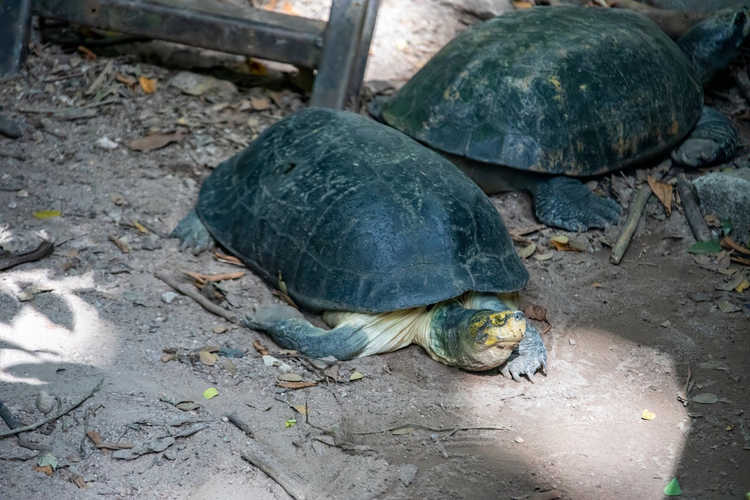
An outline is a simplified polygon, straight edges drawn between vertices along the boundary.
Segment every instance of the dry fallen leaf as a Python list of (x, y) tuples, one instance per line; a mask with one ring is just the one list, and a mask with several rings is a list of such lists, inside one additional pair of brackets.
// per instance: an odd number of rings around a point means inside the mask
[(596, 282), (591, 285), (595, 288), (602, 288), (602, 284), (601, 284), (597, 282)]
[(152, 79), (142, 76), (141, 75), (138, 79), (141, 87), (146, 94), (155, 92), (156, 88), (156, 80)]
[(352, 381), (360, 379), (364, 377), (365, 376), (361, 373), (356, 371), (350, 375), (349, 380)]
[(169, 144), (177, 142), (181, 142), (183, 138), (187, 135), (186, 129), (178, 127), (176, 131), (164, 133), (154, 133), (144, 137), (131, 141), (129, 145), (130, 149), (137, 151), (146, 152), (161, 148)]
[(205, 351), (199, 351), (199, 358), (201, 362), (205, 365), (210, 366), (214, 366), (217, 360), (217, 356), (211, 352)]
[(44, 473), (52, 478), (53, 474), (53, 470), (51, 466), (47, 465), (45, 466), (33, 466), (33, 470)]
[(546, 252), (548, 253), (534, 255), (535, 260), (543, 261), (551, 259), (554, 255), (552, 252)]
[(532, 243), (518, 251), (518, 254), (520, 258), (525, 259), (533, 255), (536, 250), (536, 245), (532, 241)]
[(658, 181), (652, 176), (648, 174), (647, 179), (648, 183), (654, 193), (664, 206), (666, 210), (667, 216), (671, 216), (671, 208), (673, 187), (669, 184), (663, 183)]
[(271, 100), (266, 97), (260, 97), (250, 96), (250, 100), (251, 106), (254, 110), (259, 111), (269, 110), (272, 106)]
[(526, 317), (534, 320), (547, 322), (546, 314), (546, 310), (544, 307), (536, 305), (530, 305), (524, 308), (523, 312)]
[(299, 382), (303, 380), (302, 376), (298, 374), (294, 373), (283, 373), (278, 376), (278, 379), (282, 381), (293, 382)]
[(263, 356), (270, 356), (270, 352), (263, 346), (259, 340), (255, 340), (253, 344), (253, 345), (257, 352)]
[(307, 406), (305, 405), (294, 405), (292, 406), (294, 410), (303, 415), (306, 415), (307, 413)]
[(735, 289), (736, 292), (741, 293), (749, 288), (750, 288), (750, 281), (747, 280), (749, 279), (744, 279)]
[(120, 73), (116, 73), (115, 78), (117, 81), (122, 83), (126, 85), (130, 90), (134, 89), (137, 83), (138, 82), (134, 79)]
[(33, 216), (38, 219), (47, 219), (57, 217), (61, 215), (61, 211), (55, 210), (41, 210), (43, 211), (38, 211), (33, 213)]

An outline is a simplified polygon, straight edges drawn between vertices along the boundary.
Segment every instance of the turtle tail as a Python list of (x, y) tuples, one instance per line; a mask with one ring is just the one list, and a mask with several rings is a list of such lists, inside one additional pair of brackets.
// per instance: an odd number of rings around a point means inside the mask
[(245, 326), (260, 331), (268, 333), (277, 345), (284, 348), (295, 350), (306, 356), (314, 358), (321, 358), (332, 356), (339, 360), (346, 360), (354, 358), (363, 352), (369, 341), (368, 337), (362, 329), (356, 326), (348, 325), (342, 325), (330, 330), (326, 330), (313, 326), (295, 309), (288, 306), (275, 306), (263, 309), (254, 316), (247, 316), (244, 321)]
[(373, 99), (369, 101), (367, 105), (370, 115), (376, 120), (382, 123), (386, 123), (382, 115), (382, 110), (384, 105), (390, 100), (391, 96), (385, 95), (375, 95)]

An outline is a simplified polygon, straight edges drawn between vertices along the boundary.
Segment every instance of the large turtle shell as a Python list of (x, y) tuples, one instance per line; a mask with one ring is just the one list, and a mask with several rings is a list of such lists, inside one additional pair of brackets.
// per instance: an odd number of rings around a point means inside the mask
[(450, 162), (394, 129), (353, 113), (310, 107), (297, 112), (271, 126), (239, 154), (220, 164), (203, 183), (197, 205), (197, 214), (215, 238), (273, 286), (278, 286), (280, 276), (290, 297), (300, 306), (311, 311), (338, 310), (365, 312), (385, 312), (435, 303), (461, 295), (465, 291), (506, 292), (522, 289), (528, 281), (528, 273), (517, 255), (499, 213), (483, 192)]
[(479, 161), (545, 173), (584, 176), (610, 171), (648, 158), (676, 145), (692, 128), (700, 117), (703, 101), (703, 88), (690, 62), (675, 43), (647, 18), (624, 10), (571, 7), (544, 7), (516, 11), (493, 19), (464, 32), (443, 48), (381, 109), (385, 122), (435, 149)]

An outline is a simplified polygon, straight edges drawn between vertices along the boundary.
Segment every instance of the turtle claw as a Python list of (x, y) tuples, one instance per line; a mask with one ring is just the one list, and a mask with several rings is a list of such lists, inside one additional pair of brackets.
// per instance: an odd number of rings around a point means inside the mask
[(533, 384), (535, 381), (535, 373), (541, 369), (545, 375), (548, 373), (547, 356), (546, 349), (544, 346), (537, 330), (528, 324), (524, 339), (519, 343), (518, 350), (501, 369), (501, 374), (518, 382), (522, 381), (520, 376), (525, 375)]
[(185, 218), (184, 217), (170, 235), (171, 237), (180, 239), (179, 251), (182, 252), (191, 247), (193, 255), (197, 255), (205, 250), (209, 250), (214, 247), (214, 241), (208, 230), (200, 219), (195, 210), (192, 210)]
[(557, 227), (570, 231), (585, 231), (591, 228), (604, 228), (619, 221), (621, 210), (619, 205), (611, 199), (601, 197), (593, 193), (578, 180), (562, 176), (558, 176), (540, 183), (536, 188), (534, 195), (535, 211), (538, 219), (543, 223), (550, 226)]

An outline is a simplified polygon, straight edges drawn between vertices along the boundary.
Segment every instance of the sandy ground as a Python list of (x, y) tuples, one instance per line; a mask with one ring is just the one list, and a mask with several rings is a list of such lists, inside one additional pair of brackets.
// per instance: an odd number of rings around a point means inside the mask
[[(100, 391), (64, 417), (23, 435), (25, 440), (47, 448), (58, 462), (52, 478), (34, 469), (41, 457), (12, 438), (0, 439), (0, 499), (61, 498), (287, 499), (285, 490), (240, 455), (260, 451), (304, 490), (305, 498), (596, 499), (656, 499), (674, 476), (688, 499), (742, 498), (750, 489), (750, 403), (747, 364), (750, 354), (748, 293), (717, 292), (725, 277), (708, 258), (698, 262), (686, 251), (694, 241), (680, 209), (667, 218), (658, 202), (650, 204), (622, 265), (613, 267), (601, 237), (614, 241), (620, 229), (569, 236), (586, 243), (587, 252), (554, 252), (551, 260), (526, 259), (532, 280), (522, 295), (523, 304), (545, 307), (551, 328), (543, 337), (549, 351), (550, 375), (518, 384), (495, 373), (466, 373), (431, 361), (418, 347), (339, 364), (340, 383), (295, 390), (278, 387), (279, 376), (289, 370), (309, 382), (321, 378), (299, 359), (283, 357), (270, 339), (208, 313), (186, 296), (165, 303), (162, 295), (171, 291), (153, 273), (181, 268), (206, 274), (239, 271), (207, 254), (196, 257), (178, 253), (176, 240), (162, 238), (196, 202), (199, 186), (217, 160), (233, 155), (256, 133), (303, 103), (295, 93), (247, 89), (228, 97), (193, 97), (165, 85), (174, 72), (126, 58), (92, 61), (47, 46), (31, 57), (24, 75), (0, 84), (0, 107), (15, 118), (44, 123), (15, 140), (0, 138), (0, 149), (23, 158), (0, 157), (0, 243), (9, 251), (31, 250), (46, 236), (58, 243), (53, 256), (0, 273), (0, 398), (24, 425), (45, 418), (36, 399), (43, 390), (64, 407), (83, 398), (103, 379)], [(443, 15), (424, 20), (424, 32), (438, 25), (446, 27), (407, 58), (412, 71), (460, 27), (463, 14), (426, 0), (407, 4)], [(280, 300), (250, 272), (239, 279), (222, 282), (231, 310), (238, 313)], [(529, 197), (518, 192), (492, 198), (511, 230), (534, 225)], [(85, 91), (110, 61), (121, 75), (157, 79), (156, 92), (147, 95), (113, 79), (87, 96)], [(242, 349), (246, 355), (205, 364), (195, 356), (164, 362), (164, 348), (186, 353), (206, 345)], [(115, 458), (124, 453), (96, 448), (85, 432), (97, 431), (105, 442), (172, 446), (131, 460)], [(153, 131), (171, 132), (184, 125), (188, 134), (178, 142), (150, 152), (132, 151), (129, 143)], [(99, 98), (116, 102), (95, 107), (96, 115), (71, 121), (58, 115), (23, 113), (19, 110), (84, 106)], [(715, 404), (681, 403), (677, 397), (690, 370), (694, 383), (690, 397), (709, 392), (720, 399)], [(390, 36), (379, 27), (372, 62), (388, 69), (393, 55), (382, 54), (400, 35)], [(257, 339), (287, 366), (266, 366), (253, 344)], [(545, 229), (530, 236), (545, 253), (551, 236), (565, 233)], [(368, 74), (375, 79), (400, 79), (410, 73), (396, 68)], [(253, 440), (222, 417), (232, 413), (250, 426)], [(724, 313), (715, 304), (723, 296), (741, 308), (740, 312)], [(30, 288), (50, 288), (23, 302), (18, 294)], [(58, 209), (62, 216), (38, 220), (33, 213)], [(385, 2), (383, 18), (396, 17), (394, 2)], [(198, 409), (183, 411), (172, 403), (197, 402)], [(712, 300), (696, 302), (687, 296), (710, 293)], [(220, 394), (210, 400), (201, 396), (211, 386)], [(130, 250), (125, 254), (110, 239), (114, 236)], [(96, 93), (111, 86), (115, 92), (103, 98)], [(643, 409), (656, 414), (653, 420), (641, 419)], [(132, 221), (153, 230), (147, 236)], [(354, 371), (365, 377), (348, 382)]]

